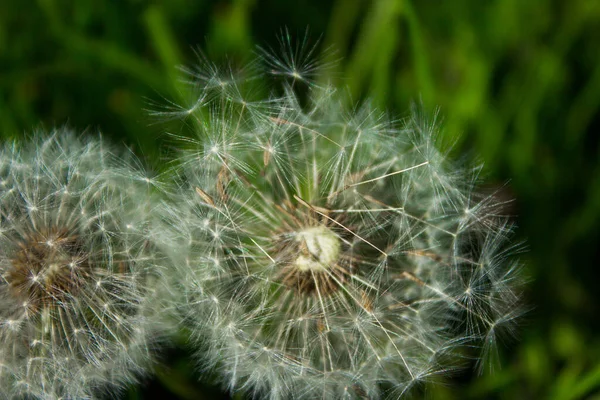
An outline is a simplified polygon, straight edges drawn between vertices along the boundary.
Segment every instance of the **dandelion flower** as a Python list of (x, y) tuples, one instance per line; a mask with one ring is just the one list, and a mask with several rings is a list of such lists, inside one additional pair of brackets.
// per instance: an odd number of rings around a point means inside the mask
[(118, 159), (100, 138), (82, 139), (68, 130), (60, 129), (47, 136), (36, 135), (21, 144), (5, 144), (0, 153), (0, 398), (93, 398), (111, 389), (130, 382), (146, 367), (160, 323), (149, 306), (157, 291), (154, 283), (159, 275), (148, 239), (148, 221), (151, 211), (151, 181), (129, 161), (123, 152)]
[[(437, 147), (437, 122), (424, 118), (414, 109), (411, 117), (399, 124), (367, 104), (350, 110), (344, 96), (329, 86), (308, 85), (306, 100), (299, 98), (291, 84), (265, 102), (254, 101), (255, 91), (244, 94), (244, 85), (216, 88), (212, 78), (194, 83), (202, 91), (203, 104), (190, 113), (197, 137), (191, 149), (183, 152), (178, 185), (162, 213), (162, 231), (171, 231), (171, 255), (181, 274), (186, 329), (192, 331), (203, 366), (217, 370), (231, 391), (243, 391), (260, 398), (398, 398), (415, 386), (457, 366), (455, 350), (465, 343), (486, 343), (491, 353), (498, 330), (510, 327), (518, 311), (518, 263), (509, 259), (512, 247), (507, 239), (512, 229), (498, 214), (501, 205), (494, 195), (482, 196), (475, 189), (479, 169), (457, 169)], [(278, 64), (270, 61), (268, 71)]]

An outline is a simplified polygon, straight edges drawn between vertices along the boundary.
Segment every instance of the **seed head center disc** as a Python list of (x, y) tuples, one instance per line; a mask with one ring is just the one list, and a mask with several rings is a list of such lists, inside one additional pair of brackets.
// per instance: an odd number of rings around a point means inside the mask
[(341, 247), (340, 240), (336, 234), (328, 228), (324, 226), (317, 226), (308, 228), (299, 232), (295, 239), (299, 244), (300, 254), (296, 259), (294, 264), (301, 272), (312, 271), (322, 271), (327, 269), (336, 263), (340, 254)]
[(83, 283), (83, 279), (87, 274), (87, 264), (86, 257), (82, 253), (81, 244), (77, 236), (68, 234), (64, 232), (51, 232), (55, 239), (49, 240), (42, 234), (35, 234), (27, 235), (19, 245), (19, 249), (11, 260), (11, 267), (7, 272), (5, 278), (14, 295), (26, 300), (32, 307), (36, 308), (48, 302), (53, 302), (66, 296), (74, 294)]

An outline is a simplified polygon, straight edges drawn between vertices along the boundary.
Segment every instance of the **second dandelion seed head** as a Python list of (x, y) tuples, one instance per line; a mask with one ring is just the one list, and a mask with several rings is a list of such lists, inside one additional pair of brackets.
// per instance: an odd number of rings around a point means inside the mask
[[(0, 398), (94, 398), (100, 392), (116, 391), (146, 369), (152, 357), (150, 348), (165, 326), (163, 319), (153, 313), (150, 304), (158, 311), (160, 300), (157, 296), (162, 290), (158, 255), (150, 240), (149, 221), (152, 205), (152, 189), (145, 179), (145, 173), (135, 166), (136, 159), (112, 147), (100, 138), (84, 138), (66, 129), (57, 129), (50, 134), (38, 133), (19, 143), (6, 143), (0, 149), (0, 279)], [(118, 160), (112, 150), (120, 152)]]

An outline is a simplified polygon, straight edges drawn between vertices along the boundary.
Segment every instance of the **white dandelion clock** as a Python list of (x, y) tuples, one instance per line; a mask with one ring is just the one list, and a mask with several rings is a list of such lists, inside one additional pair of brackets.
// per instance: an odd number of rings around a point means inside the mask
[(170, 253), (181, 274), (180, 281), (185, 296), (186, 328), (194, 334), (202, 364), (219, 372), (230, 389), (265, 398), (398, 398), (416, 385), (451, 370), (457, 363), (452, 353), (461, 345), (486, 340), (491, 343), (498, 329), (513, 322), (519, 302), (516, 290), (516, 263), (507, 260), (510, 248), (506, 239), (512, 229), (497, 214), (501, 204), (493, 197), (477, 196), (472, 172), (457, 169), (435, 148), (436, 124), (416, 115), (398, 127), (368, 105), (352, 110), (345, 109), (343, 96), (330, 87), (308, 86), (308, 101), (301, 102), (290, 87), (261, 106), (248, 107), (225, 91), (205, 104), (197, 122), (198, 145), (183, 155), (178, 187), (162, 212), (162, 229), (179, 238)]
[(100, 138), (82, 139), (62, 128), (49, 136), (37, 135), (21, 144), (6, 144), (0, 152), (0, 398), (92, 398), (134, 380), (136, 375), (143, 372), (152, 356), (153, 343), (162, 324), (150, 305), (156, 301), (159, 273), (149, 241), (148, 225), (151, 209), (152, 182), (126, 160), (125, 154), (113, 155)]

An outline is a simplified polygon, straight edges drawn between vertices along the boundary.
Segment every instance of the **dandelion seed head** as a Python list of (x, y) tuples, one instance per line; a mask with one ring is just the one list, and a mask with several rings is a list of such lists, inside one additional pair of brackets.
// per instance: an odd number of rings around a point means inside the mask
[[(134, 330), (135, 326), (147, 326), (150, 322), (153, 287), (159, 276), (156, 258), (151, 251), (149, 224), (151, 206), (145, 189), (137, 188), (138, 170), (123, 157), (115, 157), (112, 148), (98, 138), (84, 139), (65, 129), (59, 129), (49, 134), (37, 134), (18, 144), (5, 144), (0, 150), (0, 174), (5, 187), (0, 194), (0, 224), (4, 231), (0, 238), (0, 361), (4, 366), (0, 375), (0, 398), (92, 398), (131, 382), (147, 367), (151, 359), (150, 349), (160, 330), (161, 319), (155, 321), (157, 329), (148, 328), (147, 334)], [(132, 220), (147, 230), (133, 233), (119, 228), (124, 220)], [(132, 197), (124, 191), (126, 187), (135, 189)]]
[[(349, 110), (345, 96), (330, 86), (309, 85), (308, 101), (301, 101), (290, 85), (277, 92), (260, 107), (248, 107), (231, 99), (231, 86), (243, 86), (238, 80), (220, 92), (212, 86), (201, 111), (209, 118), (196, 130), (189, 149), (183, 150), (175, 189), (169, 201), (164, 203), (157, 230), (175, 239), (164, 247), (179, 270), (186, 329), (192, 332), (202, 364), (219, 371), (229, 389), (264, 398), (397, 398), (439, 375), (447, 375), (456, 365), (455, 351), (464, 344), (495, 340), (497, 321), (513, 322), (519, 305), (516, 274), (508, 274), (511, 247), (508, 241), (512, 229), (498, 214), (500, 206), (494, 196), (479, 196), (475, 182), (478, 171), (457, 168), (437, 146), (438, 124), (435, 118), (426, 118), (416, 107), (405, 121), (394, 122), (367, 103)], [(291, 52), (278, 59), (266, 58), (265, 74), (273, 74), (275, 67), (294, 80), (303, 53)]]

